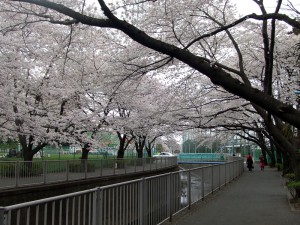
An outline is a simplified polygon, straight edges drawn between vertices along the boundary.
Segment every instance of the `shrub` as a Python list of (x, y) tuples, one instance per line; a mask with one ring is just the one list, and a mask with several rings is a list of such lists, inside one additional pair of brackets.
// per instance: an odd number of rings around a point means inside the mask
[(102, 168), (113, 168), (114, 164), (114, 160), (109, 159), (107, 160), (101, 160), (101, 164)]
[(280, 163), (278, 163), (275, 165), (278, 171), (282, 171), (283, 169), (283, 165)]
[[(69, 166), (69, 172), (85, 172), (85, 164), (77, 163), (70, 163)], [(95, 165), (90, 163), (87, 163), (87, 172), (94, 172), (95, 170)]]
[(285, 177), (289, 180), (286, 183), (286, 185), (291, 195), (294, 200), (298, 200), (300, 191), (300, 181), (295, 180), (295, 174), (293, 173), (288, 173), (284, 175), (286, 176)]
[(293, 173), (288, 173), (284, 175), (289, 181), (294, 181), (295, 179), (295, 174)]
[(291, 195), (294, 200), (298, 200), (299, 196), (300, 188), (300, 181), (290, 181), (287, 183), (287, 187)]

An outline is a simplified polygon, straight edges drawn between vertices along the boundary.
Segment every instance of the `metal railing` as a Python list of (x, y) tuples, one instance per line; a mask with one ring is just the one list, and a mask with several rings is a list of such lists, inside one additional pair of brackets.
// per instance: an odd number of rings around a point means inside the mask
[(172, 167), (177, 165), (177, 157), (167, 157), (165, 158), (158, 158), (122, 159), (110, 159), (68, 160), (64, 161), (60, 160), (54, 161), (34, 161), (30, 162), (18, 161), (0, 161), (0, 189), (14, 188), (19, 187), (54, 183), (67, 181), (80, 180), (84, 179), (116, 175), (131, 174), (148, 171), (153, 171), (164, 168)]
[(217, 165), (213, 165), (154, 176), (88, 190), (45, 199), (20, 204), (4, 207), (0, 207), (0, 225), (79, 225), (150, 225), (159, 224), (167, 220), (172, 220), (173, 215), (185, 209), (190, 208), (196, 202), (203, 199), (208, 195), (218, 190), (229, 182), (242, 174), (244, 166), (242, 159)]
[(191, 162), (214, 161), (226, 161), (228, 158), (228, 154), (222, 153), (180, 153), (178, 157), (178, 161), (181, 162)]

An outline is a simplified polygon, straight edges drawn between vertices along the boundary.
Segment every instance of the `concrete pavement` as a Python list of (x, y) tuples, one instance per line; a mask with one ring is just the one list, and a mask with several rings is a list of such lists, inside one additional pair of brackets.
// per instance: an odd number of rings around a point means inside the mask
[(210, 196), (205, 200), (192, 206), (192, 209), (188, 211), (187, 210), (173, 217), (173, 222), (165, 222), (164, 225), (238, 225), (300, 225), (300, 211), (293, 211), (288, 203), (287, 190), (284, 186), (284, 181), (277, 170), (266, 167), (264, 171), (260, 171), (257, 164), (255, 166), (254, 171), (250, 172), (246, 170), (242, 176), (225, 187), (224, 187), (218, 192)]

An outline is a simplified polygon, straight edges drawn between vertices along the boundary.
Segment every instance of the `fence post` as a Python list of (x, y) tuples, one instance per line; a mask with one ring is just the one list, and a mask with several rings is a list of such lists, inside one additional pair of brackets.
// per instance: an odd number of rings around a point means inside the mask
[(85, 179), (87, 179), (87, 159), (85, 159), (84, 162), (84, 167), (85, 175)]
[(188, 173), (188, 206), (189, 204), (188, 209), (191, 209), (191, 171), (189, 168)]
[(127, 168), (126, 170), (127, 166), (128, 163), (130, 161), (126, 159), (123, 159), (124, 163), (123, 162), (124, 168), (124, 174), (128, 173), (127, 172)]
[(19, 176), (20, 172), (19, 169), (20, 171), (19, 161), (17, 161), (17, 163), (15, 165), (15, 183), (17, 188), (19, 185)]
[(219, 184), (219, 191), (221, 188), (221, 164), (219, 164), (219, 182), (218, 180)]
[(144, 158), (141, 158), (142, 162), (143, 169), (143, 173), (145, 171), (144, 164)]
[(240, 162), (241, 165), (239, 166), (241, 167), (240, 170), (241, 168), (240, 175), (242, 175), (244, 171), (244, 160), (243, 158)]
[(211, 175), (212, 173), (211, 178), (211, 185), (212, 187), (211, 192), (213, 195), (214, 191), (214, 165), (211, 166), (212, 170), (211, 168)]
[(69, 160), (67, 160), (66, 167), (66, 180), (69, 181)]
[(235, 180), (234, 179), (234, 162), (231, 162), (232, 166), (231, 173), (232, 173), (232, 177), (231, 181)]
[(6, 210), (2, 207), (0, 207), (0, 225), (5, 225), (6, 223), (5, 218), (6, 220), (4, 212)]
[(167, 190), (169, 190), (168, 200), (169, 208), (169, 222), (172, 222), (173, 208), (173, 206), (172, 208), (174, 202), (172, 201), (174, 197), (174, 183), (172, 177), (173, 179), (173, 173), (170, 173), (169, 176), (169, 182), (167, 184)]
[(225, 178), (224, 186), (226, 186), (227, 182), (226, 183), (227, 179), (226, 180), (227, 172), (227, 163), (225, 163), (224, 166), (225, 166), (224, 171), (225, 169), (225, 174), (224, 178)]
[(101, 188), (97, 188), (97, 189), (94, 193), (93, 201), (93, 205), (92, 214), (93, 212), (92, 219), (92, 224), (95, 225), (102, 225), (103, 220), (102, 216), (103, 217), (102, 207), (103, 205), (103, 190)]
[(235, 160), (233, 163), (233, 178), (234, 176), (233, 181), (236, 177), (235, 168), (236, 163), (235, 165)]
[(202, 197), (202, 201), (204, 201), (205, 192), (204, 187), (204, 168), (201, 168), (201, 187)]
[(140, 204), (139, 211), (139, 224), (144, 224), (145, 218), (144, 220), (144, 215), (147, 209), (145, 208), (146, 206), (145, 202), (146, 202), (145, 194), (146, 192), (145, 178), (143, 178), (140, 180), (139, 191), (139, 206)]
[(100, 159), (100, 176), (103, 176), (103, 159)]
[(46, 184), (47, 180), (46, 177), (47, 171), (46, 166), (47, 168), (47, 161), (43, 161), (43, 172), (44, 178), (43, 176), (44, 180), (44, 184)]
[(116, 173), (116, 171), (117, 163), (115, 157), (113, 160), (113, 175), (117, 174)]

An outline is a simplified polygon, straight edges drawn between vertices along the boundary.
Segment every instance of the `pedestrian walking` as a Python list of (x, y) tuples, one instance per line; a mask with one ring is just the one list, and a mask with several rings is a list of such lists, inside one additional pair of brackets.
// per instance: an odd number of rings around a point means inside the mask
[(263, 171), (265, 166), (265, 159), (263, 155), (262, 154), (259, 158), (260, 162), (260, 167), (261, 171)]
[(253, 164), (253, 160), (251, 155), (249, 154), (247, 157), (246, 164), (247, 162), (247, 167), (249, 171), (252, 171), (253, 167), (254, 169)]

